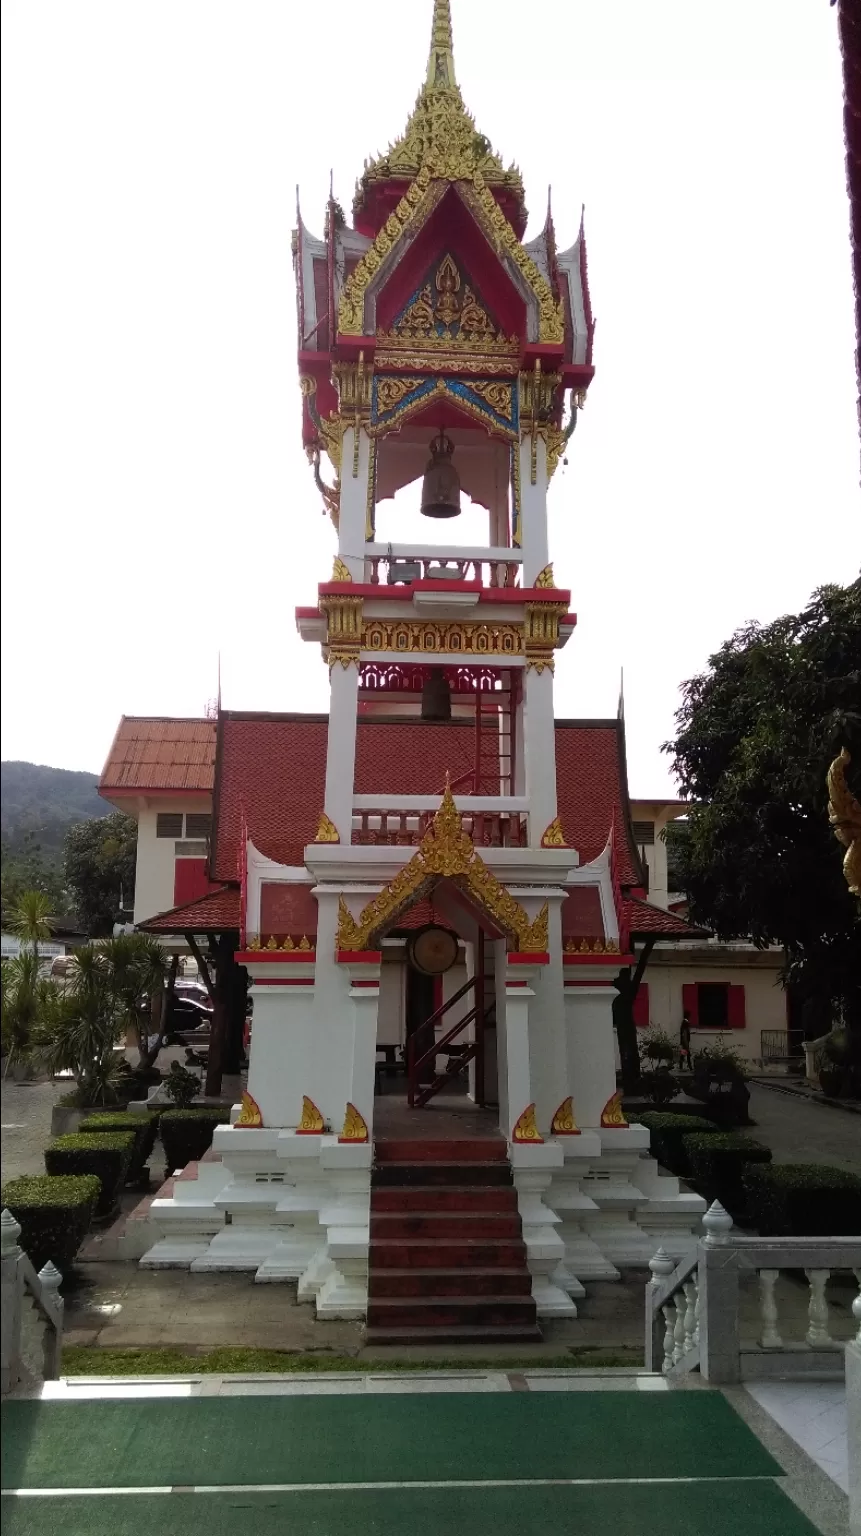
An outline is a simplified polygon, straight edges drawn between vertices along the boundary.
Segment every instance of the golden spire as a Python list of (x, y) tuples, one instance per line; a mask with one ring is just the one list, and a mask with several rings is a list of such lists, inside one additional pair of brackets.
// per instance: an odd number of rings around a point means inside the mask
[(452, 28), (449, 0), (434, 0), (431, 37), (426, 79), (426, 89), (431, 90), (441, 87), (457, 87), (454, 64)]
[(488, 185), (509, 187), (522, 203), (523, 189), (520, 174), (514, 164), (506, 170), (487, 139), (477, 131), (474, 120), (465, 107), (456, 78), (454, 62), (450, 0), (434, 0), (430, 47), (425, 81), (403, 134), (384, 154), (366, 164), (354, 202), (354, 211), (362, 207), (371, 184), (400, 178), (413, 180), (423, 168), (433, 177), (451, 180), (472, 179), (478, 171)]

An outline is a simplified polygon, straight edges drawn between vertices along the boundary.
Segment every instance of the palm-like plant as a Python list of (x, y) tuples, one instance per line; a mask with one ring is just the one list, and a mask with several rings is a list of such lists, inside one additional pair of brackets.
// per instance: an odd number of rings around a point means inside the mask
[(38, 944), (50, 938), (51, 932), (48, 920), (51, 912), (51, 905), (47, 896), (42, 891), (33, 890), (21, 893), (7, 915), (7, 921), (12, 932), (30, 951), (38, 963)]
[(107, 1103), (115, 1098), (122, 1065), (117, 1061), (114, 1049), (121, 1030), (121, 1012), (111, 984), (110, 972), (98, 945), (90, 945), (76, 951), (65, 993), (52, 987), (42, 1000), (39, 1019), (33, 1034), (34, 1049), (46, 1068), (53, 1074), (66, 1070), (73, 1072), (81, 1102), (86, 1105)]
[(29, 1052), (34, 1029), (38, 1016), (40, 994), (38, 953), (26, 951), (3, 963), (2, 980), (2, 1036), (7, 1055), (4, 1077), (13, 1063), (25, 1059)]
[(141, 934), (121, 935), (100, 941), (98, 946), (126, 1029), (135, 1036), (140, 1054), (140, 1065), (149, 1065), (149, 1053), (147, 1045), (147, 1031), (142, 1027), (143, 1001), (148, 996), (153, 1024), (152, 1033), (161, 1039), (161, 1020), (166, 970), (166, 954), (156, 938)]

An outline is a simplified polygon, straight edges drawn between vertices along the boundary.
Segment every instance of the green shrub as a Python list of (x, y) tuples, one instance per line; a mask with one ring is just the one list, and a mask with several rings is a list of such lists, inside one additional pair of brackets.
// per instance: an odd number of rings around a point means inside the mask
[(171, 1066), (163, 1085), (168, 1096), (176, 1105), (180, 1109), (190, 1106), (201, 1091), (201, 1084), (198, 1076), (176, 1061)]
[(167, 1175), (191, 1162), (200, 1160), (212, 1144), (215, 1127), (220, 1124), (229, 1123), (230, 1110), (226, 1108), (202, 1107), (163, 1112), (160, 1119), (159, 1130), (164, 1150)]
[(649, 1129), (652, 1153), (663, 1166), (676, 1175), (687, 1178), (692, 1174), (685, 1150), (685, 1138), (693, 1134), (716, 1134), (718, 1129), (711, 1121), (701, 1116), (671, 1113), (647, 1112), (641, 1116), (641, 1123)]
[(861, 1233), (861, 1177), (848, 1171), (826, 1165), (800, 1164), (775, 1164), (768, 1166), (746, 1165), (742, 1173), (751, 1219), (763, 1236), (843, 1236), (858, 1237)]
[(132, 1132), (135, 1138), (134, 1148), (126, 1177), (127, 1184), (136, 1184), (142, 1180), (146, 1172), (146, 1164), (153, 1150), (156, 1138), (158, 1117), (148, 1113), (107, 1112), (93, 1113), (83, 1120), (78, 1127), (80, 1134), (107, 1134), (117, 1132)]
[(770, 1163), (771, 1150), (746, 1137), (733, 1133), (687, 1134), (684, 1150), (691, 1170), (691, 1180), (697, 1190), (710, 1203), (717, 1199), (736, 1220), (743, 1219), (746, 1213), (746, 1197), (742, 1177), (745, 1165), (751, 1163)]
[(45, 1163), (48, 1174), (93, 1174), (100, 1180), (101, 1190), (95, 1213), (95, 1220), (102, 1220), (112, 1215), (116, 1209), (135, 1146), (135, 1135), (130, 1132), (84, 1134), (80, 1132), (55, 1138), (45, 1150)]
[(18, 1242), (38, 1272), (49, 1259), (64, 1276), (68, 1273), (90, 1225), (100, 1192), (99, 1179), (91, 1175), (53, 1177), (48, 1175), (21, 1176), (4, 1185), (0, 1196), (3, 1208), (8, 1208), (23, 1229)]

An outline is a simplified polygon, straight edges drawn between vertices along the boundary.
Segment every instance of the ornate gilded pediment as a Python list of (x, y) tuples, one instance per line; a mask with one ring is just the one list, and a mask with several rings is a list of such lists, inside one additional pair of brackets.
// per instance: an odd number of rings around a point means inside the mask
[(390, 348), (468, 349), (491, 353), (517, 354), (518, 338), (505, 336), (486, 304), (477, 296), (474, 284), (452, 253), (448, 252), (441, 259), (437, 258), (421, 284), (404, 306), (391, 328), (378, 331), (378, 340)]
[(371, 949), (385, 931), (440, 878), (452, 879), (462, 886), (476, 904), (490, 915), (502, 930), (508, 934), (519, 952), (542, 953), (547, 950), (549, 914), (547, 902), (534, 920), (530, 920), (524, 908), (497, 879), (478, 853), (471, 838), (464, 830), (448, 782), (440, 807), (414, 855), (387, 886), (365, 906), (358, 918), (353, 918), (342, 896), (339, 902), (338, 950), (359, 951)]

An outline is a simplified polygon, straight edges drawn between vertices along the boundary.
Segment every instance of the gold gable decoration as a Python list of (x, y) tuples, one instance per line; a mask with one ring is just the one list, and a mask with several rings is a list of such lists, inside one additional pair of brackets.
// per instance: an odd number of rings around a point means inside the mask
[(443, 877), (461, 879), (475, 899), (514, 940), (518, 951), (524, 953), (545, 953), (548, 945), (549, 909), (547, 902), (532, 921), (525, 910), (496, 878), (476, 850), (471, 838), (464, 830), (448, 781), (441, 805), (414, 855), (383, 890), (365, 906), (357, 919), (353, 917), (343, 898), (339, 899), (338, 949), (342, 951), (361, 951), (373, 948), (373, 939), (415, 901), (433, 879)]

